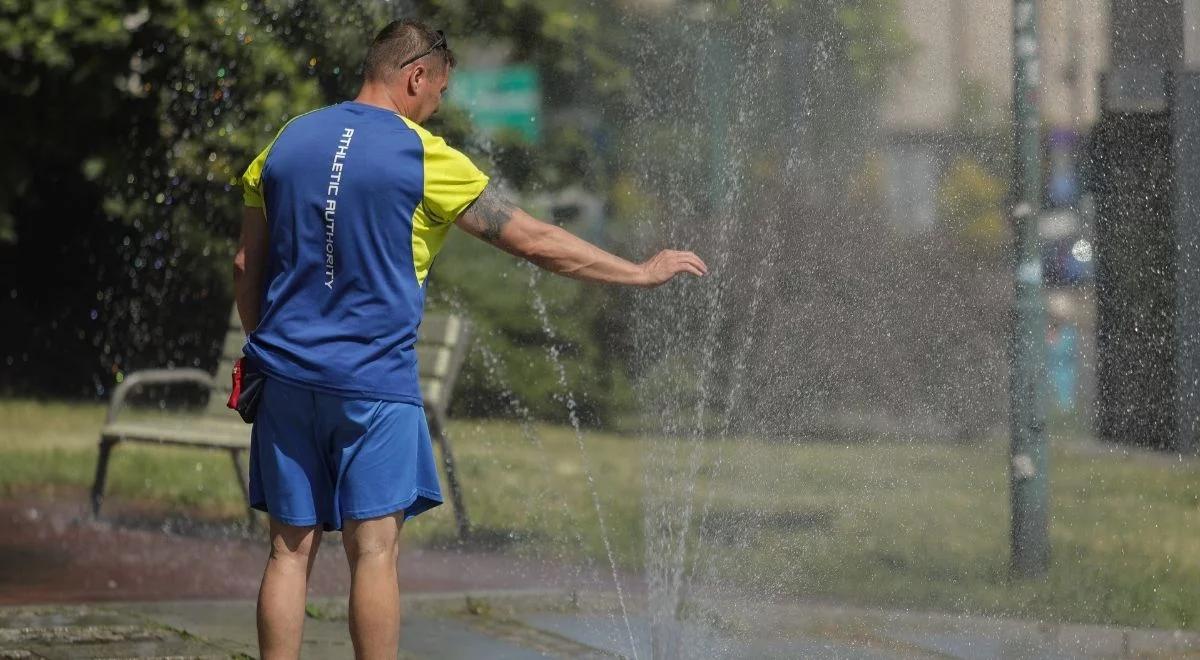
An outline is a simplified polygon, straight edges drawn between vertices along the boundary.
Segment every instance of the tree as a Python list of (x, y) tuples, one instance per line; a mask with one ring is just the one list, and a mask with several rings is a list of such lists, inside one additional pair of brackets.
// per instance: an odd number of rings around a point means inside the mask
[[(93, 2), (6, 0), (0, 7), (0, 69), (7, 130), (0, 139), (9, 153), (26, 155), (0, 165), (10, 184), (0, 194), (0, 231), (5, 281), (12, 283), (3, 297), (5, 360), (11, 366), (2, 385), (11, 389), (66, 394), (100, 394), (126, 371), (143, 365), (211, 363), (229, 300), (228, 263), (239, 214), (238, 174), (290, 116), (351, 94), (358, 83), (357, 67), (372, 32), (390, 17), (384, 6), (343, 7), (338, 3), (313, 3), (162, 0), (150, 3), (109, 0)], [(518, 7), (509, 13), (532, 21), (530, 8)]]
[[(355, 93), (367, 37), (396, 11), (386, 3), (287, 2), (283, 0), (99, 0), (83, 4), (57, 0), (0, 0), (0, 94), (6, 126), (0, 145), (17, 156), (0, 164), (8, 185), (0, 193), (0, 273), (9, 284), (0, 294), (4, 370), (0, 387), (11, 391), (99, 396), (132, 369), (168, 364), (210, 366), (215, 359), (230, 300), (228, 265), (240, 217), (238, 175), (290, 116)], [(812, 74), (822, 80), (850, 74), (855, 85), (823, 84), (823, 89), (863, 98), (894, 51), (871, 46), (894, 38), (878, 12), (895, 9), (889, 0), (718, 5), (718, 21), (699, 27), (691, 17), (703, 3), (679, 3), (673, 12), (630, 14), (621, 6), (563, 0), (421, 0), (415, 12), (457, 39), (508, 42), (513, 60), (533, 63), (541, 74), (550, 120), (545, 141), (528, 145), (512, 137), (477, 140), (464, 113), (447, 107), (433, 128), (472, 154), (496, 177), (521, 193), (579, 184), (608, 200), (611, 220), (599, 236), (627, 255), (644, 256), (660, 243), (644, 220), (679, 211), (679, 200), (658, 198), (654, 188), (681, 176), (707, 180), (714, 170), (703, 158), (711, 142), (703, 101), (710, 88), (697, 70), (712, 36), (724, 29), (751, 109), (748, 120), (732, 121), (733, 105), (721, 109), (743, 142), (767, 139), (789, 117), (749, 87), (747, 52), (770, 61), (771, 84), (800, 84), (785, 75), (788, 61), (757, 41), (761, 34), (825, 49), (829, 63)], [(511, 369), (506, 380), (539, 415), (564, 417), (566, 408), (550, 395), (564, 389), (536, 358), (558, 357), (585, 418), (594, 421), (620, 413), (628, 396), (624, 383), (649, 367), (629, 358), (635, 305), (627, 293), (541, 279), (536, 297), (525, 283), (530, 275), (469, 241), (456, 241), (434, 269), (433, 289), (477, 312), (486, 342)], [(490, 382), (483, 354), (476, 353), (467, 380), (476, 401), (500, 401), (505, 386)], [(767, 149), (737, 165), (747, 171), (782, 159), (779, 150)], [(715, 202), (711, 199), (691, 200), (683, 213), (699, 224)], [(505, 288), (473, 273), (483, 266), (522, 282)], [(813, 105), (831, 128), (843, 126), (828, 102)], [(831, 139), (818, 122), (803, 129), (814, 140)], [(543, 304), (552, 331), (540, 319)]]
[(84, 3), (7, 0), (0, 8), (2, 93), (7, 127), (0, 144), (12, 154), (27, 154), (28, 160), (7, 160), (2, 166), (16, 194), (0, 197), (0, 217), (8, 218), (10, 239), (2, 248), (5, 280), (13, 283), (4, 303), (6, 360), (11, 366), (4, 387), (44, 393), (101, 395), (129, 369), (147, 365), (196, 364), (211, 360), (214, 340), (227, 317), (230, 245), (237, 217), (236, 175), (242, 165), (285, 118), (318, 102), (319, 88), (300, 56), (278, 38), (272, 6), (262, 3), (161, 1), (148, 4), (110, 0)]

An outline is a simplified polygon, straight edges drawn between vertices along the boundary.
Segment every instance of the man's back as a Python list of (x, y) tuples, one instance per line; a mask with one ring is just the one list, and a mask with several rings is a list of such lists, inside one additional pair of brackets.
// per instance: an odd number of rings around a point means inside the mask
[(464, 157), (416, 125), (386, 109), (349, 101), (302, 115), (290, 122), (250, 168), (245, 177), (247, 205), (264, 205), (271, 237), (260, 323), (249, 337), (246, 354), (270, 375), (298, 385), (344, 395), (421, 403), (414, 347), (424, 301), (424, 284), (431, 264), (456, 216), (481, 193), (488, 180)]

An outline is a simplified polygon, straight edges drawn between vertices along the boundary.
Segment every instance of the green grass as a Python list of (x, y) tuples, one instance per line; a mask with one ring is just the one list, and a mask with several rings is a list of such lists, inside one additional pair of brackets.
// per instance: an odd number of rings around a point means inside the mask
[[(32, 494), (44, 496), (83, 498), (94, 476), (98, 431), (104, 419), (105, 407), (99, 404), (0, 400), (0, 496)], [(110, 462), (107, 493), (114, 498), (146, 500), (180, 510), (202, 510), (207, 516), (244, 516), (244, 507), (228, 454), (209, 451), (130, 444), (118, 446)], [(132, 417), (146, 417), (154, 413), (134, 410)]]
[[(1200, 463), (1138, 453), (1127, 454), (1084, 442), (1055, 439), (1051, 465), (1053, 566), (1045, 581), (1016, 581), (1008, 573), (1008, 496), (1005, 442), (966, 446), (931, 443), (843, 445), (820, 443), (770, 443), (744, 439), (696, 444), (586, 432), (584, 442), (616, 562), (628, 571), (646, 564), (644, 502), (678, 512), (685, 499), (691, 450), (700, 450), (687, 562), (697, 575), (754, 591), (859, 604), (1006, 615), (1052, 620), (1200, 630)], [(607, 559), (579, 446), (571, 429), (487, 421), (457, 421), (449, 428), (467, 493), (467, 506), (481, 541), (502, 552), (555, 561), (583, 562), (606, 575)], [(104, 413), (97, 405), (0, 401), (0, 495), (35, 494), (81, 498), (95, 466), (95, 435)], [(242, 503), (226, 455), (196, 450), (127, 446), (114, 453), (109, 492), (113, 499), (153, 500), (177, 511), (239, 517)], [(405, 532), (411, 543), (437, 544), (453, 538), (453, 515), (447, 506), (413, 520)]]

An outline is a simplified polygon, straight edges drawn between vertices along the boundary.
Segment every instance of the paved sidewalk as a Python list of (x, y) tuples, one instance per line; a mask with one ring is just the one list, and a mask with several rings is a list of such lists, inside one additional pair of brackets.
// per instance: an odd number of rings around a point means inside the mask
[[(1200, 634), (1097, 626), (1057, 625), (985, 618), (844, 608), (819, 605), (756, 606), (753, 618), (711, 617), (707, 627), (686, 624), (674, 633), (684, 649), (682, 657), (790, 658), (1200, 658)], [(648, 621), (638, 603), (632, 603), (628, 631), (611, 595), (580, 596), (554, 591), (497, 591), (491, 592), (412, 595), (407, 598), (401, 658), (473, 659), (586, 658), (652, 657)], [(244, 658), (255, 656), (254, 603), (242, 600), (35, 606), (0, 608), (0, 658)], [(345, 626), (345, 607), (341, 599), (317, 599), (309, 607), (303, 657), (334, 660), (353, 657)]]

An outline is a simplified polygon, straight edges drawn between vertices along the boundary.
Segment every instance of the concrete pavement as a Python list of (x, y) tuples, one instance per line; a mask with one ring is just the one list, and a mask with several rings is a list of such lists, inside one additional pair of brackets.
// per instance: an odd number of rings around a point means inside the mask
[[(687, 657), (784, 658), (1200, 658), (1200, 634), (1100, 626), (1050, 624), (990, 618), (796, 604), (744, 607), (725, 604), (709, 610), (726, 614), (701, 615), (707, 625), (684, 623), (675, 633)], [(406, 597), (401, 658), (486, 659), (652, 657), (649, 625), (641, 602), (630, 603), (630, 625), (627, 629), (612, 594), (583, 595), (545, 590), (413, 594)], [(247, 600), (196, 601), (0, 607), (0, 658), (247, 658), (256, 654), (253, 602)], [(341, 599), (321, 598), (310, 602), (303, 657), (326, 660), (354, 657), (346, 631), (345, 606)], [(754, 613), (734, 617), (732, 611)]]

